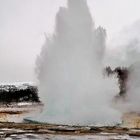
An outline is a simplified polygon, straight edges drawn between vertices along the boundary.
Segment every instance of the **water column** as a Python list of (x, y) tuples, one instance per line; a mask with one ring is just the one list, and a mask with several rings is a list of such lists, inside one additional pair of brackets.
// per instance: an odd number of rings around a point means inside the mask
[(116, 82), (113, 78), (111, 79), (105, 79), (102, 74), (102, 62), (104, 55), (106, 34), (105, 30), (101, 27), (96, 28), (92, 19), (86, 0), (68, 0), (67, 7), (60, 7), (60, 8), (56, 16), (55, 32), (51, 38), (47, 38), (45, 43), (42, 48), (40, 55), (37, 59), (37, 72), (39, 83), (39, 88), (40, 96), (42, 100), (45, 105), (43, 113), (36, 118), (36, 120), (46, 122), (66, 124), (74, 124), (87, 125), (97, 123), (102, 123), (116, 122), (120, 119), (120, 115), (117, 111), (110, 107), (110, 104), (112, 99), (118, 91), (118, 88)]

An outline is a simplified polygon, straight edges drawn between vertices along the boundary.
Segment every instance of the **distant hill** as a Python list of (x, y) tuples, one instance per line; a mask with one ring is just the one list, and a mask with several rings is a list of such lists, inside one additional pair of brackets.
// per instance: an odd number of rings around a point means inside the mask
[(8, 104), (12, 103), (27, 102), (35, 102), (40, 103), (40, 101), (38, 95), (38, 90), (37, 86), (35, 86), (31, 84), (23, 83), (19, 83), (21, 84), (4, 84), (0, 85), (0, 104)]

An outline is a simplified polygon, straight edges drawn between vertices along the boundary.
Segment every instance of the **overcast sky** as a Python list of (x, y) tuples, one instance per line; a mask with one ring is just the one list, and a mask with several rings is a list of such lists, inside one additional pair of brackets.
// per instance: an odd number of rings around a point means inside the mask
[[(55, 15), (59, 7), (63, 5), (66, 6), (66, 0), (0, 0), (0, 82), (4, 82), (27, 81), (35, 81), (34, 69), (35, 65), (35, 61), (36, 57), (40, 52), (41, 47), (44, 41), (44, 32), (50, 35), (53, 31)], [(140, 19), (140, 0), (87, 0), (93, 18), (96, 26), (102, 25), (107, 31), (108, 37), (108, 41), (118, 32), (123, 28), (127, 26)]]

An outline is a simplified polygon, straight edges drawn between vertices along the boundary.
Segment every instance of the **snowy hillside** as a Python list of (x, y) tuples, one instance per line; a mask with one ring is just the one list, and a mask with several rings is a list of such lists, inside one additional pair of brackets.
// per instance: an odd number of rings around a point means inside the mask
[(11, 84), (7, 83), (9, 84), (1, 84), (0, 87), (0, 103), (3, 104), (15, 103), (24, 102), (40, 102), (38, 95), (38, 91), (37, 86), (34, 85), (30, 83), (17, 83)]

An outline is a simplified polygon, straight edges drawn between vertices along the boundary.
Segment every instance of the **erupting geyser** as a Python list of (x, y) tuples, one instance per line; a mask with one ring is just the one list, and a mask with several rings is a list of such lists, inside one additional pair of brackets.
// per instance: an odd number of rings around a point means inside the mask
[(76, 124), (82, 125), (103, 124), (110, 124), (115, 123), (120, 121), (120, 113), (111, 107), (111, 103), (113, 98), (119, 91), (115, 78), (105, 78), (102, 71), (103, 67), (103, 62), (105, 46), (106, 34), (105, 30), (101, 27), (95, 28), (94, 23), (90, 14), (87, 4), (86, 0), (68, 0), (68, 4), (67, 8), (61, 7), (58, 12), (56, 16), (56, 22), (55, 33), (51, 38), (47, 38), (40, 55), (37, 60), (37, 70), (38, 78), (40, 83), (39, 88), (41, 98), (45, 105), (43, 113), (35, 119), (41, 122), (48, 122), (62, 124)]

